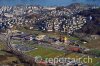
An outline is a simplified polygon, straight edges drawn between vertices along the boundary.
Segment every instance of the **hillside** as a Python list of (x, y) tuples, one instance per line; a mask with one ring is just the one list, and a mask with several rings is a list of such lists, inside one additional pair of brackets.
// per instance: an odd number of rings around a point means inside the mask
[(91, 9), (83, 11), (82, 11), (79, 13), (77, 14), (80, 15), (85, 16), (87, 19), (87, 23), (80, 29), (76, 31), (80, 33), (92, 34), (96, 34), (100, 35), (100, 8), (96, 9)]

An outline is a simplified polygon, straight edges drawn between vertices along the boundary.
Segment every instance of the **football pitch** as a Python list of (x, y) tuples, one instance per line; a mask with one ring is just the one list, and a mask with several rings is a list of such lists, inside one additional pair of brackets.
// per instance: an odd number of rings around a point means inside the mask
[(54, 50), (56, 49), (46, 48), (41, 46), (37, 46), (37, 48), (38, 49), (25, 53), (34, 57), (37, 56), (41, 56), (43, 58), (51, 58), (58, 57), (64, 55), (64, 52), (62, 51)]

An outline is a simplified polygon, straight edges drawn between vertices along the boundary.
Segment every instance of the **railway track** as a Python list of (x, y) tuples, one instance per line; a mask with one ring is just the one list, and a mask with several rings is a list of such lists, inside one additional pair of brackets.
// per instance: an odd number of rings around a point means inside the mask
[(18, 50), (13, 48), (11, 44), (11, 39), (10, 38), (11, 34), (8, 33), (7, 35), (0, 34), (0, 42), (1, 40), (4, 44), (3, 43), (4, 47), (3, 51), (10, 53), (16, 56), (21, 62), (29, 64), (27, 65), (29, 66), (36, 66), (36, 63), (34, 57), (29, 56), (20, 51), (18, 51)]

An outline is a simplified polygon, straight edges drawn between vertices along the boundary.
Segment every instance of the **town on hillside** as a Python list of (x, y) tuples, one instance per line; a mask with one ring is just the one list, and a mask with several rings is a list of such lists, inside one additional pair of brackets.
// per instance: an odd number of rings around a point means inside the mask
[[(51, 7), (34, 6), (30, 5), (22, 6), (24, 5), (10, 6), (0, 6), (0, 66), (100, 66), (100, 7), (98, 6), (89, 5), (77, 3), (72, 4), (67, 6)], [(45, 61), (46, 58), (53, 58), (51, 59), (58, 58), (67, 58), (66, 62), (62, 63), (59, 62), (53, 63), (52, 59), (50, 62)], [(83, 59), (88, 57), (91, 58), (90, 62), (84, 62)], [(75, 59), (81, 58), (81, 62), (76, 60), (73, 60), (73, 58), (77, 58)], [(37, 62), (36, 60), (37, 58)]]

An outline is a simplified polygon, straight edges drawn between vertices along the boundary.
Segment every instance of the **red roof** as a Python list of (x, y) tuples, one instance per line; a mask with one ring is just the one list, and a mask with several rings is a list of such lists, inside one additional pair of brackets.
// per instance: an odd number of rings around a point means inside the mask
[(80, 48), (78, 47), (70, 47), (69, 50), (71, 51), (75, 51), (76, 52), (80, 51)]

